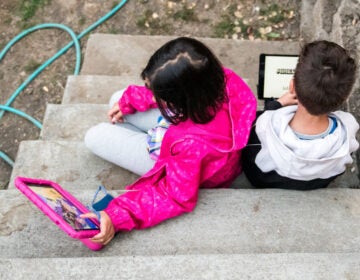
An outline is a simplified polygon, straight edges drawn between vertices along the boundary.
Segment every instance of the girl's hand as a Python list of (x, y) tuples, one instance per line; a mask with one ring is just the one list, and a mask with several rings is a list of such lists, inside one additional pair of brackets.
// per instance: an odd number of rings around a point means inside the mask
[(295, 92), (287, 92), (278, 99), (276, 100), (283, 106), (295, 105), (299, 103), (298, 102)]
[[(104, 211), (100, 211), (100, 233), (99, 233), (90, 239), (92, 242), (99, 243), (105, 245), (106, 245), (111, 241), (115, 234), (115, 230), (110, 218)], [(97, 218), (96, 214), (92, 213), (81, 214), (81, 218), (92, 218), (96, 219)]]
[(123, 120), (123, 115), (119, 107), (119, 104), (117, 103), (115, 103), (112, 108), (108, 111), (108, 116), (111, 123), (115, 124), (117, 122), (121, 123), (125, 120)]

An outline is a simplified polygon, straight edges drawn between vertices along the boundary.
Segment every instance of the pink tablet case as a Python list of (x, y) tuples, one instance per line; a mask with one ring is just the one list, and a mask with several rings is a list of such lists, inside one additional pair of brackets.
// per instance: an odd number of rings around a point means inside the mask
[[(68, 192), (61, 188), (61, 186), (52, 181), (40, 179), (20, 177), (16, 177), (15, 181), (15, 185), (18, 189), (59, 227), (71, 237), (78, 239), (82, 242), (89, 248), (92, 250), (100, 250), (103, 246), (97, 243), (92, 242), (88, 239), (100, 232), (98, 229), (94, 230), (83, 230), (77, 231), (74, 229), (33, 191), (26, 184), (37, 184), (47, 186), (45, 185), (51, 186), (63, 196), (74, 204), (74, 206), (84, 213), (88, 213), (90, 211)], [(95, 225), (99, 227), (99, 224), (97, 220), (90, 219)]]

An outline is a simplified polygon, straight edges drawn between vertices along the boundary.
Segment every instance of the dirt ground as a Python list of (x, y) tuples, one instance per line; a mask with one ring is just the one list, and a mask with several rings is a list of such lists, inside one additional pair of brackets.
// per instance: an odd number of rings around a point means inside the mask
[[(130, 0), (119, 12), (92, 32), (119, 34), (172, 35), (207, 37), (218, 37), (239, 40), (297, 40), (299, 36), (299, 1), (293, 0), (207, 0)], [(0, 49), (3, 49), (10, 40), (23, 30), (37, 24), (50, 22), (66, 24), (78, 34), (105, 14), (122, 1), (86, 0), (1, 0), (0, 7)], [(21, 83), (38, 67), (70, 41), (69, 35), (59, 30), (42, 30), (33, 33), (14, 46), (0, 63), (0, 104), (4, 104)], [(67, 76), (73, 74), (75, 62), (74, 50), (70, 50), (49, 67), (18, 96), (12, 106), (27, 113), (41, 122), (47, 103), (61, 103)], [(40, 130), (28, 121), (14, 114), (6, 113), (0, 120), (0, 150), (6, 153), (10, 158), (15, 159), (20, 142), (24, 140), (33, 140), (38, 138)], [(11, 173), (11, 167), (0, 158), (0, 189), (6, 187)], [(85, 50), (87, 37), (81, 40), (83, 52)]]

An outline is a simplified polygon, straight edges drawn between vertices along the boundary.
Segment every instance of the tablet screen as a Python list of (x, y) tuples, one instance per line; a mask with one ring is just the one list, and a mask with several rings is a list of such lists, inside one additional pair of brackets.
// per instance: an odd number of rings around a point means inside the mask
[(289, 90), (289, 84), (294, 75), (296, 66), (298, 61), (298, 55), (276, 55), (260, 54), (259, 77), (259, 82), (258, 95), (259, 99), (269, 99), (278, 98)]
[(53, 187), (49, 185), (37, 184), (31, 184), (27, 183), (28, 187), (43, 201), (58, 215), (62, 217), (71, 227), (78, 231), (81, 230), (93, 230), (100, 229), (89, 219), (85, 218), (80, 218), (79, 215), (84, 213), (74, 205), (70, 200), (65, 197)]

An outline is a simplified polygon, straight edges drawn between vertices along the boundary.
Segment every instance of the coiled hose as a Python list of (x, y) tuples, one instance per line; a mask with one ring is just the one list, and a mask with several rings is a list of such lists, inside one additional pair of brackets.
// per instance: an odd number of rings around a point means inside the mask
[[(53, 63), (57, 59), (65, 53), (72, 47), (75, 46), (76, 56), (76, 62), (74, 71), (74, 75), (79, 75), (81, 64), (81, 50), (79, 40), (110, 18), (126, 4), (127, 0), (123, 0), (118, 4), (109, 12), (97, 21), (88, 27), (77, 36), (72, 29), (64, 25), (55, 23), (47, 23), (34, 26), (22, 32), (12, 39), (3, 49), (0, 53), (0, 62), (13, 45), (14, 45), (23, 38), (37, 30), (42, 29), (48, 29), (53, 28), (60, 29), (67, 32), (73, 40), (60, 50), (53, 56), (35, 70), (14, 92), (4, 105), (0, 105), (0, 121), (5, 111), (13, 113), (27, 119), (40, 129), (42, 128), (42, 124), (34, 118), (19, 110), (12, 108), (11, 105), (19, 94), (47, 67)], [(11, 166), (14, 166), (14, 161), (2, 151), (0, 151), (0, 158), (2, 159)]]

